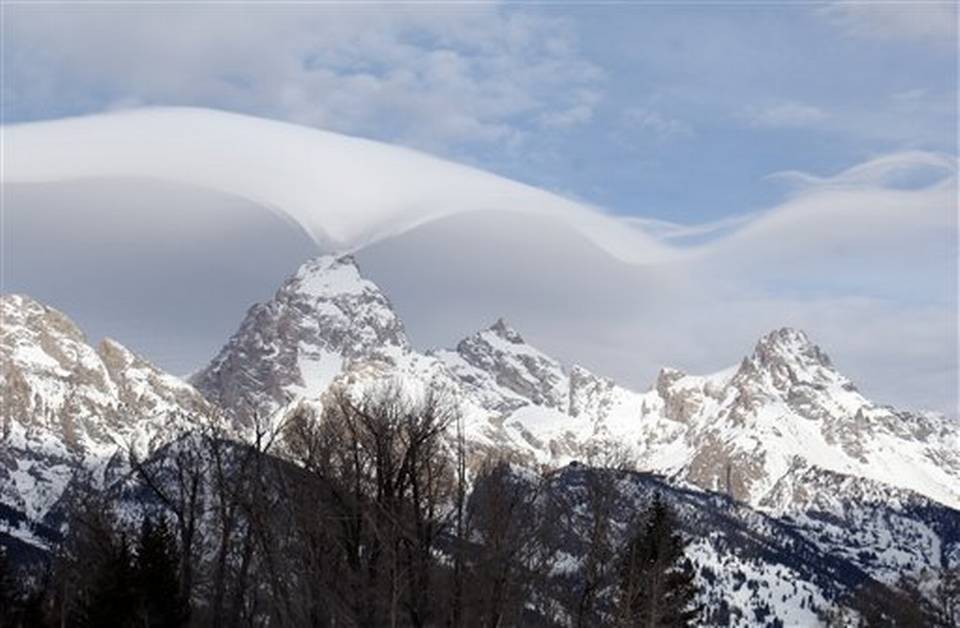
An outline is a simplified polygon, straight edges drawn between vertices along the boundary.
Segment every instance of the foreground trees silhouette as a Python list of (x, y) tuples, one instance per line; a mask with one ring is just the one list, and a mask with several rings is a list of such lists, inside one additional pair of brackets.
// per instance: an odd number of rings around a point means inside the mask
[(686, 542), (680, 533), (673, 513), (657, 492), (634, 537), (629, 540), (620, 568), (620, 586), (618, 602), (618, 625), (633, 628), (647, 628), (693, 625), (701, 612), (695, 605), (696, 590), (692, 564), (684, 555)]
[[(687, 607), (695, 590), (688, 570), (682, 580), (671, 569), (682, 563), (683, 545), (667, 505), (657, 498), (639, 535), (625, 544), (611, 524), (618, 498), (613, 472), (586, 473), (578, 498), (586, 508), (559, 499), (562, 474), (538, 474), (494, 454), (467, 450), (455, 406), (438, 390), (413, 397), (399, 386), (387, 383), (360, 396), (333, 390), (320, 417), (303, 408), (271, 430), (255, 421), (252, 445), (237, 445), (215, 429), (189, 434), (148, 457), (132, 456), (130, 477), (108, 494), (81, 496), (72, 507), (67, 534), (44, 573), (35, 574), (20, 591), (10, 578), (0, 579), (1, 625), (102, 626), (450, 626), (459, 628), (512, 626), (683, 625), (696, 617)], [(667, 618), (673, 623), (640, 623), (644, 617)]]

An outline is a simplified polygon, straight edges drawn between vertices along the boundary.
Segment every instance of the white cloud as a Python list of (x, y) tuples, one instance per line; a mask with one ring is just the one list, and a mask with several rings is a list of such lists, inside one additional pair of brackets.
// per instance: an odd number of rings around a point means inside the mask
[[(831, 175), (780, 174), (795, 185), (785, 200), (761, 213), (716, 224), (681, 226), (618, 219), (548, 193), (404, 149), (244, 116), (192, 110), (154, 110), (5, 128), (5, 182), (145, 176), (227, 192), (286, 213), (328, 245), (359, 246), (365, 266), (390, 294), (420, 345), (449, 344), (500, 315), (507, 315), (545, 349), (641, 388), (650, 384), (658, 367), (670, 363), (700, 373), (732, 364), (768, 329), (789, 324), (807, 329), (836, 359), (841, 368), (881, 401), (954, 411), (957, 401), (956, 163), (951, 157), (917, 151), (882, 156)], [(711, 236), (708, 243), (677, 248), (654, 237), (674, 242), (684, 237)]]
[(545, 127), (566, 128), (583, 124), (590, 121), (593, 117), (596, 108), (602, 98), (600, 93), (594, 90), (581, 89), (576, 91), (573, 105), (565, 109), (543, 113), (539, 118), (540, 124)]
[(615, 257), (635, 262), (658, 260), (671, 255), (671, 249), (641, 231), (624, 228), (620, 220), (568, 199), (520, 183), (405, 148), (286, 123), (219, 111), (188, 108), (151, 108), (59, 120), (21, 124), (5, 128), (4, 182), (21, 183), (90, 178), (152, 178), (220, 191), (270, 207), (292, 219), (319, 243), (351, 250), (450, 214), (509, 210), (544, 215), (564, 221)]
[(955, 173), (957, 168), (957, 158), (946, 154), (926, 151), (912, 150), (882, 155), (851, 167), (832, 176), (818, 176), (796, 171), (785, 171), (773, 173), (767, 178), (785, 181), (803, 189), (822, 187), (876, 186), (894, 187), (907, 182), (915, 175), (932, 174), (939, 178)]
[(756, 214), (751, 213), (728, 216), (714, 221), (692, 224), (681, 224), (665, 220), (640, 217), (624, 217), (625, 222), (635, 225), (644, 231), (662, 240), (670, 242), (681, 242), (697, 239), (708, 240), (729, 234), (740, 227), (747, 224), (756, 218)]
[(5, 101), (8, 116), (99, 110), (127, 105), (202, 105), (260, 114), (344, 132), (374, 136), (443, 152), (453, 144), (490, 144), (521, 139), (523, 127), (544, 122), (560, 127), (587, 123), (600, 96), (601, 71), (581, 58), (573, 29), (563, 20), (496, 5), (447, 6), (417, 5), (334, 7), (330, 6), (210, 5), (77, 5), (18, 5), (7, 8), (3, 42), (8, 56)]

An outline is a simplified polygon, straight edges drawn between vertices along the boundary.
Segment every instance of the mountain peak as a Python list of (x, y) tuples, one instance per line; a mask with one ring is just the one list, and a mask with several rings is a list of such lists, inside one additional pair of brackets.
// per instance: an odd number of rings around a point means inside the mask
[[(765, 399), (779, 398), (792, 407), (798, 414), (809, 417), (844, 417), (851, 415), (857, 405), (865, 401), (861, 396), (847, 397), (856, 391), (855, 386), (834, 368), (830, 359), (803, 331), (790, 328), (782, 328), (766, 334), (758, 341), (752, 354), (743, 360), (732, 380), (741, 388), (742, 401), (750, 408)], [(845, 400), (840, 404), (839, 397)]]
[(753, 359), (763, 365), (778, 364), (786, 362), (808, 366), (817, 366), (832, 369), (832, 365), (830, 359), (817, 345), (813, 343), (804, 331), (788, 327), (783, 327), (767, 334), (760, 339), (754, 349)]
[(4, 334), (13, 332), (18, 329), (29, 329), (35, 333), (43, 330), (45, 334), (51, 334), (64, 337), (77, 342), (85, 342), (86, 338), (81, 329), (68, 317), (58, 310), (43, 303), (29, 296), (21, 294), (2, 294), (0, 298), (0, 321), (2, 321)]
[(308, 261), (286, 280), (271, 300), (251, 307), (240, 327), (210, 364), (190, 379), (207, 397), (224, 408), (227, 415), (239, 424), (247, 423), (255, 413), (266, 417), (299, 397), (313, 398), (322, 393), (347, 361), (374, 359), (389, 360), (411, 350), (404, 329), (389, 300), (374, 282), (363, 278), (353, 256), (325, 255)]
[(488, 329), (488, 331), (492, 332), (497, 336), (513, 344), (525, 344), (524, 340), (517, 330), (508, 324), (505, 319), (501, 317), (492, 325)]
[(349, 255), (324, 255), (305, 262), (284, 284), (281, 290), (298, 293), (316, 298), (329, 299), (344, 295), (358, 295), (367, 291), (379, 293), (379, 288), (372, 282), (363, 278), (353, 256)]

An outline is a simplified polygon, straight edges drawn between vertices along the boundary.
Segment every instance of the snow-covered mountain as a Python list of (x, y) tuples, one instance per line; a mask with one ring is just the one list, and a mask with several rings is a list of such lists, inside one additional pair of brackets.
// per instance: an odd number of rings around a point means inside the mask
[(400, 356), (411, 352), (403, 327), (387, 299), (373, 283), (362, 278), (352, 258), (326, 256), (306, 263), (280, 287), (273, 299), (249, 309), (240, 327), (209, 365), (191, 378), (192, 383), (212, 402), (220, 406), (229, 418), (241, 425), (248, 425), (257, 417), (269, 417), (282, 408), (301, 399), (317, 400), (335, 377), (352, 364), (373, 361), (393, 362)]
[[(128, 499), (123, 511), (133, 518), (141, 507), (137, 478), (127, 473), (126, 454), (131, 446), (162, 468), (169, 452), (201, 442), (181, 437), (212, 417), (225, 416), (236, 428), (227, 438), (241, 441), (253, 425), (269, 427), (306, 405), (320, 411), (332, 384), (361, 387), (387, 378), (410, 386), (441, 386), (459, 406), (471, 455), (508, 452), (521, 464), (550, 471), (550, 491), (572, 504), (569, 516), (579, 516), (578, 496), (590, 467), (570, 462), (631, 463), (642, 473), (619, 472), (616, 524), (621, 533), (656, 490), (673, 504), (692, 539), (691, 555), (704, 583), (702, 599), (714, 621), (742, 625), (777, 619), (787, 624), (813, 624), (821, 613), (868, 581), (892, 585), (904, 573), (920, 579), (960, 560), (960, 446), (957, 426), (939, 415), (902, 412), (870, 403), (801, 330), (781, 329), (765, 335), (738, 365), (708, 376), (693, 376), (665, 367), (647, 392), (630, 390), (579, 365), (565, 365), (530, 344), (503, 319), (463, 340), (454, 348), (423, 353), (413, 348), (387, 296), (361, 274), (353, 258), (326, 256), (305, 263), (266, 303), (255, 305), (213, 361), (186, 384), (109, 339), (93, 348), (66, 315), (21, 295), (0, 297), (0, 383), (3, 417), (0, 456), (0, 542), (42, 548), (38, 524), (57, 525), (57, 504), (75, 486), (92, 485)], [(582, 541), (570, 538), (571, 552)]]
[(509, 450), (530, 464), (548, 467), (615, 451), (632, 459), (639, 469), (660, 473), (771, 511), (786, 512), (817, 499), (836, 474), (916, 492), (954, 508), (960, 507), (960, 429), (940, 415), (903, 412), (872, 403), (833, 367), (827, 355), (801, 331), (783, 328), (765, 335), (741, 364), (708, 376), (693, 376), (665, 367), (649, 391), (633, 392), (578, 365), (567, 367), (531, 345), (503, 320), (459, 342), (455, 349), (422, 354), (412, 348), (387, 297), (371, 282), (363, 278), (352, 258), (325, 256), (302, 265), (269, 302), (251, 307), (238, 330), (208, 367), (192, 378), (196, 387), (241, 425), (253, 417), (277, 415), (301, 403), (321, 405), (323, 393), (339, 374), (349, 374), (353, 382), (372, 372), (437, 384), (456, 391), (465, 420), (467, 438), (479, 448)]
[(23, 514), (35, 523), (47, 517), (73, 481), (105, 486), (124, 469), (130, 447), (143, 456), (195, 424), (199, 417), (210, 417), (212, 408), (192, 386), (159, 369), (113, 340), (104, 338), (96, 347), (90, 346), (81, 330), (62, 313), (23, 295), (0, 295), (0, 403), (2, 418), (0, 457), (0, 504)]

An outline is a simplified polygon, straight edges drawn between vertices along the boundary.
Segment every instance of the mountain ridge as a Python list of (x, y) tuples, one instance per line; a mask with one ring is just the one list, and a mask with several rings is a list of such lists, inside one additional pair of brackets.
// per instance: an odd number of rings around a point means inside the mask
[[(422, 353), (413, 348), (387, 297), (360, 273), (353, 258), (326, 256), (307, 262), (279, 288), (273, 300), (250, 307), (242, 324), (207, 367), (194, 375), (195, 389), (107, 337), (93, 347), (65, 314), (19, 294), (0, 296), (0, 391), (4, 398), (0, 478), (0, 543), (19, 555), (41, 555), (54, 546), (73, 492), (94, 489), (116, 497), (122, 516), (133, 522), (149, 506), (138, 502), (145, 490), (128, 463), (131, 450), (159, 468), (179, 451), (203, 451), (203, 438), (228, 438), (239, 451), (269, 428), (282, 440), (284, 420), (305, 410), (309, 421), (321, 416), (332, 387), (362, 392), (385, 382), (451, 391), (460, 411), (469, 456), (479, 460), (491, 453), (516, 462), (523, 478), (537, 477), (528, 467), (550, 479), (551, 498), (573, 504), (566, 516), (579, 517), (587, 473), (617, 473), (617, 529), (622, 531), (655, 492), (663, 493), (678, 511), (684, 532), (694, 539), (689, 553), (703, 580), (702, 599), (715, 622), (749, 626), (754, 618), (808, 624), (867, 582), (895, 586), (903, 573), (922, 579), (960, 561), (960, 509), (956, 506), (960, 463), (957, 428), (940, 416), (902, 412), (869, 403), (804, 332), (783, 327), (764, 335), (739, 363), (710, 375), (692, 375), (664, 366), (646, 392), (632, 391), (577, 364), (566, 365), (533, 346), (503, 318), (449, 348)], [(278, 445), (273, 464), (290, 465), (286, 450)], [(202, 430), (222, 417), (222, 431)], [(570, 538), (572, 549), (584, 540)]]
[[(765, 334), (738, 364), (709, 375), (690, 375), (665, 366), (647, 391), (635, 392), (576, 364), (567, 366), (526, 342), (521, 334), (502, 318), (457, 343), (456, 348), (419, 352), (413, 349), (389, 300), (377, 286), (363, 277), (353, 257), (329, 255), (304, 263), (269, 302), (255, 306), (215, 360), (192, 381), (214, 401), (231, 396), (266, 397), (262, 409), (275, 414), (303, 402), (321, 407), (323, 391), (341, 375), (363, 364), (377, 364), (377, 372), (454, 388), (460, 392), (468, 438), (484, 448), (508, 449), (533, 465), (559, 466), (606, 448), (625, 448), (641, 469), (661, 473), (759, 506), (778, 480), (796, 466), (810, 465), (918, 491), (955, 508), (960, 504), (960, 440), (957, 428), (940, 415), (902, 412), (869, 402), (803, 331), (784, 327)], [(236, 363), (238, 372), (223, 387), (216, 386), (223, 361)], [(263, 346), (261, 331), (288, 330), (269, 337), (280, 344)], [(246, 382), (246, 374), (266, 366), (266, 376)], [(342, 332), (346, 318), (355, 328), (353, 335)], [(227, 405), (226, 411), (238, 417), (243, 408)], [(286, 383), (276, 387), (262, 386), (263, 381)], [(269, 356), (295, 354), (294, 361)]]

